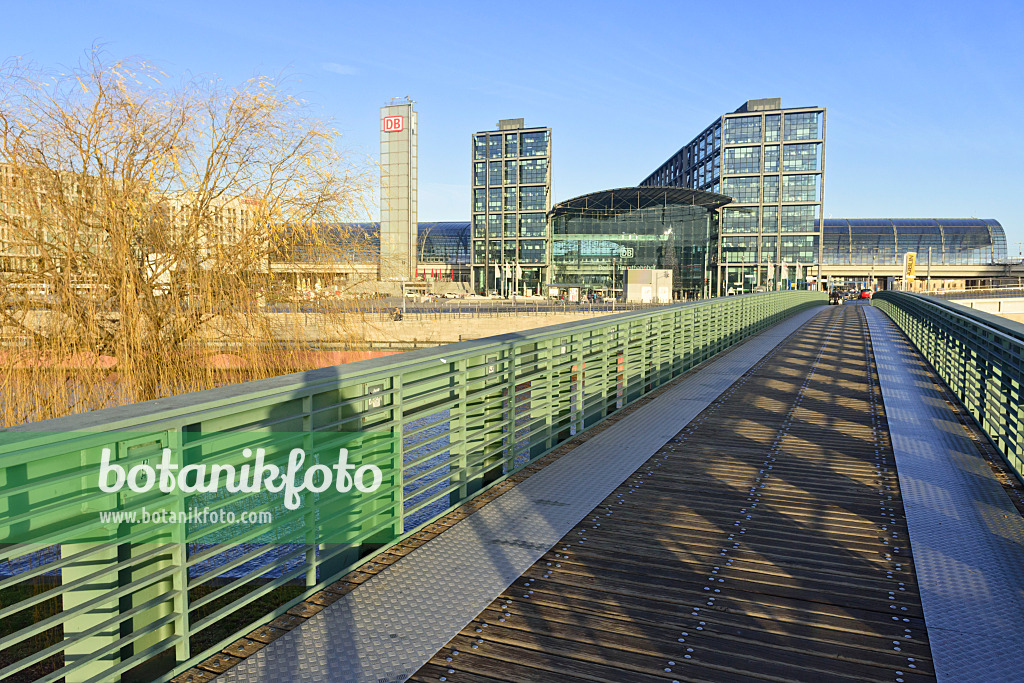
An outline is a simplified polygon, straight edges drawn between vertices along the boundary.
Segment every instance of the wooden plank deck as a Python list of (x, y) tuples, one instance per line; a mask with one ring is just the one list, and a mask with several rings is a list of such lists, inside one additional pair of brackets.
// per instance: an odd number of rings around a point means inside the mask
[(823, 681), (917, 681), (934, 679), (896, 472), (862, 308), (848, 305), (826, 310), (754, 367), (632, 475), (411, 678), (418, 681)]

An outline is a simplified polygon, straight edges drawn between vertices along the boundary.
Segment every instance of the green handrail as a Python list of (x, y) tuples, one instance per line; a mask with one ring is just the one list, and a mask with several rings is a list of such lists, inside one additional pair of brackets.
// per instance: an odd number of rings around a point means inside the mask
[[(259, 599), (284, 586), (298, 586), (269, 616), (277, 616), (377, 553), (413, 533), (618, 410), (743, 339), (804, 308), (824, 304), (825, 294), (802, 291), (744, 295), (630, 312), (422, 350), (25, 425), (0, 434), (0, 561), (29, 562), (11, 576), (0, 576), (0, 618), (9, 617), (0, 648), (18, 656), (0, 669), (0, 680), (49, 662), (52, 670), (39, 680), (75, 682), (113, 680), (141, 665), (150, 679), (166, 680), (219, 651), (269, 617), (245, 612)], [(306, 492), (298, 509), (290, 510), (260, 493), (206, 494), (101, 493), (94, 485), (102, 452), (124, 471), (158, 462), (167, 448), (177, 467), (238, 463), (237, 445), (303, 447), (307, 453), (344, 445), (358, 464), (375, 464), (383, 473), (380, 487), (372, 493), (334, 501)], [(197, 509), (274, 514), (243, 528), (228, 522), (161, 524), (102, 521), (99, 512), (135, 513), (149, 505), (180, 514)], [(227, 619), (243, 620), (209, 647), (192, 647), (191, 637)], [(17, 622), (35, 610), (43, 612), (30, 623)]]
[(1024, 380), (1024, 325), (945, 300), (902, 292), (879, 292), (872, 297), (872, 305), (883, 311), (899, 326), (970, 413), (1016, 476), (1024, 482), (1024, 418), (1020, 410)]

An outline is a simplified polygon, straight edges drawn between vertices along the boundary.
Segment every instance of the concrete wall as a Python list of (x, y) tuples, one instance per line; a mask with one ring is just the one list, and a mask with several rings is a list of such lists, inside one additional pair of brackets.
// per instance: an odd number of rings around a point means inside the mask
[(995, 314), (1014, 321), (1024, 323), (1024, 298), (1006, 298), (1004, 299), (992, 298), (987, 299), (953, 300), (953, 302), (964, 306), (984, 312)]

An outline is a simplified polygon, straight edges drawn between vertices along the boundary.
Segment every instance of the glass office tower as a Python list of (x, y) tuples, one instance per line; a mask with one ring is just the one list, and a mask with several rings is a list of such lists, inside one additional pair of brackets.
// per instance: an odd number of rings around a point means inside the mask
[(715, 251), (717, 293), (749, 292), (756, 288), (775, 289), (805, 282), (808, 275), (815, 275), (821, 260), (821, 233), (818, 226), (823, 213), (826, 109), (817, 107), (782, 108), (779, 97), (749, 101), (734, 112), (721, 116), (643, 181), (640, 186), (678, 186), (709, 191), (733, 197), (734, 201), (721, 210), (720, 230)]
[(526, 128), (523, 119), (506, 119), (498, 122), (498, 130), (475, 133), (472, 138), (472, 286), (477, 293), (497, 292), (503, 294), (537, 292), (546, 280), (549, 260), (547, 221), (546, 216), (551, 200), (551, 128)]

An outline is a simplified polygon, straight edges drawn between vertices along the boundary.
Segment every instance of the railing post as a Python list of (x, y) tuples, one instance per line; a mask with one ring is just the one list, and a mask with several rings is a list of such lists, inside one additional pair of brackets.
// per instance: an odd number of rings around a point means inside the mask
[(482, 391), (479, 396), (468, 402), (468, 417), (471, 422), (478, 423), (474, 437), (471, 441), (467, 441), (467, 464), (463, 486), (467, 498), (502, 476), (501, 464), (504, 458), (505, 442), (504, 428), (507, 383), (501, 378), (502, 364), (509, 362), (496, 353), (485, 356), (481, 368)]
[[(61, 556), (65, 558), (92, 551), (88, 556), (65, 566), (61, 571), (61, 582), (66, 585), (94, 574), (99, 574), (62, 594), (62, 610), (67, 615), (64, 620), (64, 664), (75, 668), (63, 677), (66, 683), (81, 683), (102, 675), (119, 661), (120, 653), (116, 650), (95, 658), (95, 653), (114, 644), (120, 637), (120, 623), (112, 623), (86, 636), (82, 634), (117, 616), (120, 611), (117, 598), (113, 598), (79, 612), (79, 606), (112, 593), (118, 586), (118, 544), (96, 550), (103, 543), (98, 534), (94, 542), (61, 544)], [(102, 536), (112, 540), (117, 538), (117, 524), (109, 524), (104, 527)]]
[(450, 428), (453, 434), (451, 438), (450, 453), (451, 463), (449, 467), (452, 473), (450, 481), (454, 486), (449, 495), (449, 506), (456, 506), (469, 496), (466, 489), (467, 475), (468, 436), (467, 417), (468, 410), (467, 401), (468, 361), (463, 358), (453, 362), (448, 366), (454, 368), (456, 385), (455, 389), (456, 393), (455, 415), (449, 414), (450, 420)]

